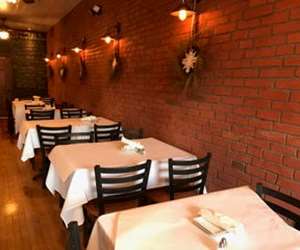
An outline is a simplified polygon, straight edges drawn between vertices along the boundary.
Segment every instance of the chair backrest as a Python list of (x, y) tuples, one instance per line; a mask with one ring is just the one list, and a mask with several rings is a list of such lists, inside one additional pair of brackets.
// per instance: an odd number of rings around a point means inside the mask
[(44, 160), (46, 158), (47, 150), (50, 150), (57, 145), (63, 144), (67, 144), (70, 142), (71, 136), (71, 132), (72, 128), (71, 125), (63, 127), (45, 127), (38, 125), (36, 126), (40, 145), (41, 153)]
[[(296, 199), (292, 197), (275, 190), (269, 188), (264, 186), (260, 183), (259, 182), (256, 186), (256, 190), (257, 194), (261, 197), (270, 208), (277, 213), (293, 221), (294, 223), (294, 227), (299, 230), (300, 230), (300, 200)], [(297, 214), (296, 212), (292, 211), (287, 208), (283, 207), (283, 203), (287, 204), (290, 207), (294, 207), (299, 213)]]
[(119, 122), (111, 125), (99, 125), (95, 124), (94, 127), (94, 131), (95, 141), (97, 142), (106, 141), (111, 140), (109, 141), (118, 140), (120, 139), (121, 125), (121, 123)]
[(55, 104), (55, 99), (50, 97), (46, 97), (42, 98), (42, 100), (44, 103), (53, 107)]
[(94, 140), (93, 132), (72, 132), (71, 134), (71, 138), (70, 142), (71, 144), (82, 143), (92, 143)]
[(45, 104), (25, 104), (25, 110), (40, 109), (44, 108), (45, 106)]
[(142, 139), (143, 137), (143, 129), (141, 128), (136, 129), (134, 128), (126, 128), (122, 130), (123, 135), (127, 138), (130, 139)]
[(26, 120), (54, 120), (55, 110), (30, 110), (30, 113), (26, 114)]
[(78, 225), (79, 224), (75, 221), (73, 221), (68, 224), (68, 240), (66, 249), (69, 250), (81, 250), (81, 246), (80, 235)]
[(170, 199), (173, 200), (176, 193), (184, 192), (195, 191), (199, 194), (203, 194), (204, 189), (207, 177), (208, 170), (209, 164), (211, 158), (211, 154), (209, 152), (206, 157), (200, 159), (192, 160), (175, 160), (169, 159), (169, 191)]
[(74, 108), (74, 105), (66, 102), (61, 102), (63, 103), (56, 103), (56, 107), (59, 109), (66, 108)]
[(82, 118), (84, 115), (84, 111), (82, 109), (76, 108), (62, 108), (60, 111), (61, 115), (61, 119), (76, 118)]
[(119, 167), (105, 168), (98, 166), (100, 165), (95, 166), (95, 172), (97, 192), (97, 198), (99, 211), (99, 215), (104, 214), (105, 212), (105, 204), (115, 202), (134, 200), (138, 200), (139, 205), (143, 205), (145, 201), (145, 193), (147, 186), (151, 164), (151, 160), (148, 160), (144, 163), (139, 165), (127, 167)]

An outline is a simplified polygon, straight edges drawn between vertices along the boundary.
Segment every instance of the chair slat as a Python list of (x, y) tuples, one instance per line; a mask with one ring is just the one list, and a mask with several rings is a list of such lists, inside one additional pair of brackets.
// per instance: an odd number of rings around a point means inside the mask
[(109, 168), (106, 168), (102, 167), (98, 169), (99, 173), (110, 174), (115, 174), (126, 173), (139, 171), (145, 169), (145, 168), (144, 164), (140, 164), (142, 165), (139, 165), (128, 167)]
[(202, 174), (199, 174), (199, 175), (192, 177), (180, 179), (175, 179), (173, 182), (174, 185), (185, 185), (200, 181), (200, 179), (201, 181), (203, 177)]
[(173, 174), (176, 175), (188, 175), (197, 173), (202, 172), (200, 171), (204, 168), (200, 167), (196, 167), (198, 168), (186, 169), (173, 169)]
[(109, 125), (99, 125), (95, 124), (94, 126), (94, 130), (95, 140), (97, 142), (107, 140), (111, 140), (111, 141), (115, 140), (119, 140), (120, 138), (121, 127), (121, 123), (120, 122), (115, 124)]
[(140, 173), (142, 174), (133, 175), (133, 176), (124, 177), (108, 178), (102, 178), (102, 183), (105, 184), (110, 184), (115, 183), (113, 184), (122, 183), (136, 181), (142, 179), (144, 175), (144, 173)]
[(202, 183), (197, 183), (199, 184), (194, 184), (193, 186), (193, 184), (181, 186), (174, 186), (174, 192), (183, 192), (194, 191), (194, 190), (202, 188), (203, 184), (202, 186)]
[[(170, 181), (169, 191), (170, 199), (173, 200), (177, 192), (195, 191), (199, 194), (203, 194), (204, 187), (206, 182), (209, 164), (211, 158), (211, 154), (209, 152), (204, 158), (200, 158), (193, 160), (177, 160), (169, 159), (169, 183)], [(186, 176), (186, 178), (183, 177)]]
[(138, 183), (140, 184), (137, 184), (125, 187), (106, 188), (102, 187), (102, 192), (108, 194), (115, 194), (129, 192), (136, 191), (138, 189), (142, 189), (143, 185), (143, 183)]
[[(269, 188), (264, 186), (260, 183), (259, 182), (256, 186), (256, 191), (258, 194), (265, 202), (270, 208), (279, 214), (291, 220), (295, 223), (294, 226), (297, 230), (300, 230), (300, 210), (299, 212), (300, 204), (300, 200), (294, 198), (278, 191)], [(298, 208), (299, 214), (284, 207), (283, 206), (282, 202), (284, 202), (295, 208), (295, 212)], [(281, 201), (277, 205), (276, 201)], [(272, 198), (272, 200), (269, 199)]]

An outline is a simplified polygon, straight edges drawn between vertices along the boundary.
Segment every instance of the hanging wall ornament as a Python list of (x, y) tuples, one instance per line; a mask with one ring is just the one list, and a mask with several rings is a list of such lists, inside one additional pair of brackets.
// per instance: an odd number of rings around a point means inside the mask
[(62, 80), (64, 80), (67, 74), (67, 70), (65, 66), (66, 65), (61, 65), (59, 68), (59, 75)]
[(204, 64), (204, 60), (201, 51), (200, 46), (200, 42), (198, 27), (198, 22), (199, 16), (197, 13), (196, 8), (197, 0), (194, 0), (192, 25), (190, 39), (184, 44), (180, 46), (177, 58), (177, 64), (176, 68), (178, 68), (178, 79), (177, 83), (183, 85), (185, 91), (191, 86), (196, 86), (197, 78), (200, 74)]
[(86, 79), (85, 78), (87, 74), (87, 70), (86, 67), (85, 60), (82, 59), (82, 57), (80, 57), (80, 73), (79, 71), (80, 75), (80, 80)]
[(119, 27), (115, 28), (117, 29), (117, 38), (118, 39), (114, 40), (114, 52), (111, 64), (111, 79), (114, 80), (118, 80), (120, 77), (122, 68), (122, 64), (120, 55), (120, 24), (117, 24)]

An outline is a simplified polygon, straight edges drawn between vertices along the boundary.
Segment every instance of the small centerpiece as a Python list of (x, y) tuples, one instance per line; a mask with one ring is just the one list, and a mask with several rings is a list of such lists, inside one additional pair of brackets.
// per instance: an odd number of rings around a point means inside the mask
[(145, 150), (143, 145), (139, 142), (133, 141), (128, 139), (123, 136), (122, 135), (121, 142), (125, 144), (122, 148), (123, 151), (128, 152), (135, 152), (141, 154), (145, 154)]

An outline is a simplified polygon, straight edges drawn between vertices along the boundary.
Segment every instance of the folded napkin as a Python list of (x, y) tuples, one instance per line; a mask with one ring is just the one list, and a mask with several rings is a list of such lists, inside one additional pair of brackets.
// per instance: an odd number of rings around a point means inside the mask
[(39, 100), (42, 98), (39, 96), (33, 96), (33, 99), (38, 101)]
[(97, 117), (96, 116), (89, 116), (81, 118), (82, 122), (83, 121), (95, 122), (97, 119)]
[(139, 153), (144, 154), (145, 152), (144, 146), (139, 142), (136, 142), (128, 139), (123, 136), (122, 135), (121, 142), (125, 144), (123, 147), (123, 150), (126, 151), (133, 151)]
[(227, 249), (237, 249), (241, 245), (245, 245), (245, 234), (243, 225), (239, 222), (230, 217), (212, 210), (206, 209), (201, 209), (201, 216), (197, 217), (193, 219), (194, 223), (205, 233), (219, 244), (223, 240), (225, 240), (227, 245)]

